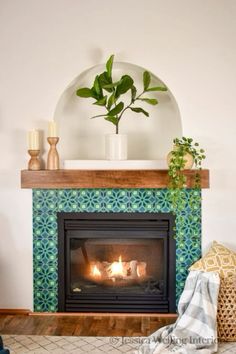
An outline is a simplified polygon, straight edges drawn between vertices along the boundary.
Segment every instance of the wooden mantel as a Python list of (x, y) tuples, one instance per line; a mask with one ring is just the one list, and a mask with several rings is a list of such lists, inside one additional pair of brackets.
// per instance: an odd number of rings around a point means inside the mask
[[(43, 189), (95, 188), (167, 188), (169, 179), (168, 174), (168, 170), (73, 170), (66, 169), (62, 170), (51, 171), (47, 170), (33, 171), (25, 170), (21, 171), (21, 188), (36, 189), (36, 188)], [(209, 170), (200, 170), (201, 182), (201, 188), (209, 188)], [(195, 170), (185, 170), (184, 173), (187, 178), (187, 187), (191, 188), (194, 182)]]

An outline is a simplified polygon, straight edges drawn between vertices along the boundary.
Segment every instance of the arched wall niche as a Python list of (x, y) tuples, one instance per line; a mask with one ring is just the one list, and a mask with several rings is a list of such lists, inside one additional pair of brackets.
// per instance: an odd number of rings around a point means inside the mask
[[(106, 65), (97, 65), (79, 74), (66, 88), (62, 94), (56, 106), (54, 117), (59, 126), (60, 143), (59, 147), (61, 160), (104, 159), (105, 142), (104, 135), (115, 132), (115, 126), (111, 123), (106, 121), (102, 118), (90, 119), (91, 116), (104, 113), (104, 108), (91, 104), (95, 101), (90, 98), (81, 98), (76, 95), (76, 89), (83, 87), (91, 87), (93, 83), (94, 77), (104, 71)], [(142, 107), (149, 112), (150, 116), (146, 117), (141, 114), (137, 114), (129, 110), (124, 115), (120, 123), (120, 133), (128, 134), (128, 159), (147, 160), (164, 159), (172, 146), (173, 138), (182, 136), (182, 126), (180, 114), (177, 103), (169, 88), (167, 92), (149, 92), (148, 97), (158, 98), (159, 104), (154, 106), (142, 102), (137, 105)], [(142, 90), (142, 79), (144, 68), (133, 64), (122, 62), (117, 62), (113, 64), (113, 80), (117, 80), (121, 75), (128, 74), (132, 77), (139, 92)], [(157, 76), (151, 73), (151, 86), (166, 85)], [(129, 99), (128, 95), (125, 96)]]

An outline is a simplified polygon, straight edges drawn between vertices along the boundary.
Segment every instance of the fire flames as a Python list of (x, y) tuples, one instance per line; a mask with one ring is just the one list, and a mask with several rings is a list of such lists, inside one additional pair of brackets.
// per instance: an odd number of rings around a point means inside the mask
[(111, 263), (106, 261), (100, 262), (101, 261), (90, 262), (90, 277), (97, 281), (110, 280), (114, 281), (119, 280), (134, 280), (140, 278), (144, 278), (146, 275), (146, 262), (140, 262), (136, 260), (132, 260), (127, 262), (122, 261), (122, 256), (120, 255), (117, 261)]
[(101, 277), (101, 273), (95, 264), (92, 268), (92, 273), (91, 271), (92, 275), (92, 276), (97, 277)]
[(123, 276), (121, 277), (125, 276), (123, 267), (122, 260), (121, 256), (119, 256), (119, 261), (117, 262), (113, 262), (111, 265), (111, 277), (114, 276)]

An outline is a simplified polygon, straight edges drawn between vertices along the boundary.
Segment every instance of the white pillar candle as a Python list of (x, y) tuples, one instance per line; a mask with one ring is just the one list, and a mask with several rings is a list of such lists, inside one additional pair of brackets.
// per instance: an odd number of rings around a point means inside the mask
[(50, 121), (48, 125), (48, 137), (58, 137), (58, 132), (57, 123), (54, 121)]
[(28, 150), (39, 150), (39, 131), (35, 130), (33, 130), (28, 132)]

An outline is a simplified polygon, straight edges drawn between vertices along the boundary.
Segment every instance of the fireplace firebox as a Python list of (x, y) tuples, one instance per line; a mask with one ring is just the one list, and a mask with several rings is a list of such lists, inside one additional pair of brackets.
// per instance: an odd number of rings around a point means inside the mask
[(174, 216), (168, 213), (68, 213), (58, 213), (58, 289), (59, 293), (58, 306), (59, 311), (70, 312), (151, 312), (167, 313), (176, 311), (175, 298), (175, 263), (176, 259), (175, 242), (173, 235), (174, 221)]

